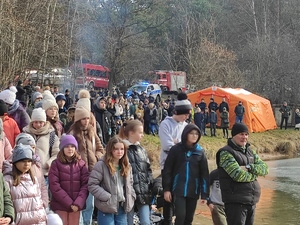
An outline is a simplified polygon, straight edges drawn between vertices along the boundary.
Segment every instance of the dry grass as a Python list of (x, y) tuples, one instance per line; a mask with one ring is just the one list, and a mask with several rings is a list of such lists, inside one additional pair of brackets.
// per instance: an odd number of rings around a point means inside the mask
[[(287, 130), (273, 130), (260, 133), (250, 133), (249, 141), (253, 149), (264, 159), (276, 158), (285, 157), (295, 157), (299, 155), (300, 151), (300, 131), (296, 131), (291, 128)], [(141, 143), (147, 150), (151, 161), (152, 169), (157, 171), (159, 168), (160, 144), (159, 136), (145, 135)], [(222, 137), (221, 130), (217, 130), (217, 137), (212, 137), (206, 136), (202, 137), (200, 141), (200, 145), (206, 150), (207, 158), (211, 160), (215, 159), (216, 152), (222, 147), (226, 144), (227, 140)]]

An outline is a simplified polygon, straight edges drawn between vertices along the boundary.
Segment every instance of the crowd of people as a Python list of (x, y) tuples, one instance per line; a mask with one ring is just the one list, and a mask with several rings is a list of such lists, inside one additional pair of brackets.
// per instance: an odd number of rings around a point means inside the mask
[[(163, 210), (162, 223), (168, 225), (172, 224), (175, 215), (175, 225), (191, 225), (199, 197), (201, 204), (207, 204), (211, 210), (213, 218), (220, 217), (222, 222), (215, 224), (240, 224), (253, 225), (255, 206), (259, 199), (260, 189), (256, 177), (267, 175), (268, 167), (248, 145), (248, 129), (242, 122), (245, 111), (241, 101), (235, 108), (237, 120), (231, 131), (232, 139), (228, 137), (229, 119), (229, 107), (225, 99), (218, 105), (212, 97), (208, 106), (203, 100), (193, 108), (185, 93), (178, 94), (177, 99), (168, 98), (159, 102), (144, 93), (127, 96), (115, 88), (110, 92), (102, 90), (97, 91), (81, 89), (73, 99), (69, 89), (60, 94), (58, 87), (41, 89), (27, 84), (26, 88), (22, 86), (22, 82), (18, 82), (17, 87), (11, 86), (0, 92), (0, 165), (4, 174), (0, 176), (0, 204), (5, 207), (0, 212), (0, 224), (66, 224), (77, 224), (88, 225), (92, 224), (93, 214), (99, 224), (132, 225), (136, 224), (149, 225), (153, 223), (150, 218), (160, 199)], [(217, 152), (217, 164), (218, 170), (210, 175), (205, 151), (199, 143), (201, 136), (206, 135), (206, 126), (209, 122), (211, 136), (216, 136), (217, 109), (220, 113), (223, 136), (228, 139), (228, 144)], [(160, 137), (161, 150), (160, 159), (161, 175), (154, 180), (147, 151), (141, 144), (144, 133)]]

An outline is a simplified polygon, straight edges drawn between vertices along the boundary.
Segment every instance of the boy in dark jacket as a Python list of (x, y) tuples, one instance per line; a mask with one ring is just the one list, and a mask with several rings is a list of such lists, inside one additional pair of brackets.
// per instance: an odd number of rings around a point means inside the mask
[(194, 124), (189, 124), (184, 128), (181, 139), (182, 141), (171, 148), (165, 162), (162, 183), (163, 181), (164, 197), (165, 201), (174, 203), (176, 220), (175, 219), (175, 224), (192, 224), (193, 217), (200, 194), (201, 194), (201, 204), (206, 204), (209, 193), (209, 176), (207, 159), (203, 148), (197, 143), (200, 139), (201, 135), (200, 129)]
[(217, 115), (217, 113), (216, 113), (214, 108), (212, 108), (210, 114), (209, 112), (209, 116), (210, 130), (211, 136), (216, 136), (216, 125), (218, 120)]

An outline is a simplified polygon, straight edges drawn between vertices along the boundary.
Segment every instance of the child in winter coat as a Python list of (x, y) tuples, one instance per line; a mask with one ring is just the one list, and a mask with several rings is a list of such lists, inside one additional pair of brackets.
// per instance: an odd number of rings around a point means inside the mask
[(89, 173), (85, 163), (77, 152), (78, 146), (76, 139), (71, 135), (63, 135), (60, 140), (60, 151), (57, 156), (57, 158), (52, 163), (49, 172), (49, 186), (52, 196), (50, 203), (50, 208), (61, 217), (64, 225), (79, 225), (80, 212), (85, 206), (85, 202), (87, 198), (88, 194), (87, 186), (88, 182)]
[[(152, 200), (151, 187), (153, 182), (152, 171), (150, 167), (150, 161), (146, 150), (140, 145), (140, 141), (144, 135), (143, 128), (143, 124), (138, 120), (131, 120), (124, 123), (119, 132), (120, 138), (124, 139), (125, 144), (128, 146), (128, 155), (129, 161), (132, 167), (134, 188), (137, 198), (135, 202), (135, 205), (139, 212), (140, 224), (143, 225), (150, 225), (150, 207)], [(128, 213), (128, 217), (127, 219), (128, 225), (133, 225), (134, 208)]]
[(135, 195), (133, 187), (133, 177), (131, 167), (128, 160), (126, 147), (124, 142), (115, 135), (108, 143), (106, 147), (106, 154), (96, 164), (90, 175), (88, 186), (89, 190), (95, 198), (95, 204), (98, 209), (98, 216), (97, 220), (98, 224), (121, 225), (127, 225), (127, 220), (126, 213), (130, 212), (134, 205)]
[(216, 136), (216, 125), (218, 120), (217, 115), (217, 113), (216, 113), (214, 108), (212, 108), (210, 114), (209, 112), (209, 116), (210, 130), (211, 136)]
[(30, 124), (23, 129), (24, 132), (29, 134), (33, 137), (36, 142), (36, 147), (35, 152), (40, 158), (43, 174), (46, 178), (46, 183), (48, 183), (47, 179), (48, 171), (53, 160), (56, 159), (57, 154), (59, 151), (59, 140), (52, 126), (46, 119), (46, 115), (44, 109), (38, 108), (33, 110)]
[(165, 201), (174, 203), (176, 220), (175, 221), (175, 225), (192, 224), (194, 214), (199, 197), (201, 193), (201, 204), (206, 204), (206, 200), (209, 196), (209, 175), (207, 159), (203, 148), (197, 143), (200, 139), (201, 135), (200, 129), (194, 124), (189, 124), (184, 129), (182, 133), (181, 142), (171, 148), (165, 162), (162, 178), (164, 193), (164, 197)]
[[(103, 156), (104, 150), (100, 140), (95, 131), (95, 129), (90, 123), (90, 112), (85, 109), (85, 108), (81, 106), (75, 109), (74, 123), (69, 130), (69, 134), (74, 136), (78, 143), (78, 151), (81, 157), (85, 162), (90, 173), (98, 160)], [(90, 193), (86, 202), (86, 206), (85, 210), (81, 211), (82, 219), (85, 224), (91, 224), (92, 220), (92, 215), (94, 207), (94, 202), (93, 197)]]
[(13, 165), (12, 172), (8, 174), (5, 174), (5, 179), (7, 183), (10, 188), (10, 192), (12, 199), (16, 215), (15, 224), (22, 225), (31, 225), (33, 224), (46, 225), (47, 218), (46, 217), (46, 213), (41, 196), (41, 192), (37, 178), (34, 174), (31, 169), (33, 154), (32, 148), (28, 145), (19, 144), (14, 148), (13, 152), (12, 161)]
[(48, 192), (48, 188), (45, 181), (41, 163), (40, 158), (35, 152), (36, 148), (36, 143), (34, 139), (30, 134), (24, 133), (20, 133), (16, 138), (16, 145), (22, 144), (24, 145), (28, 145), (32, 148), (33, 152), (33, 157), (31, 169), (36, 176), (38, 180), (41, 191), (41, 195), (44, 205), (45, 208), (47, 208), (49, 204)]

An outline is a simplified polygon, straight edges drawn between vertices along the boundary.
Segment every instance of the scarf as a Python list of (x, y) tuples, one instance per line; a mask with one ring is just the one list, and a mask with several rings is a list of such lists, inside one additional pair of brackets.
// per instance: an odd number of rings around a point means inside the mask
[(13, 104), (9, 107), (8, 112), (9, 116), (10, 115), (16, 112), (20, 105), (19, 102), (20, 101), (16, 99)]

